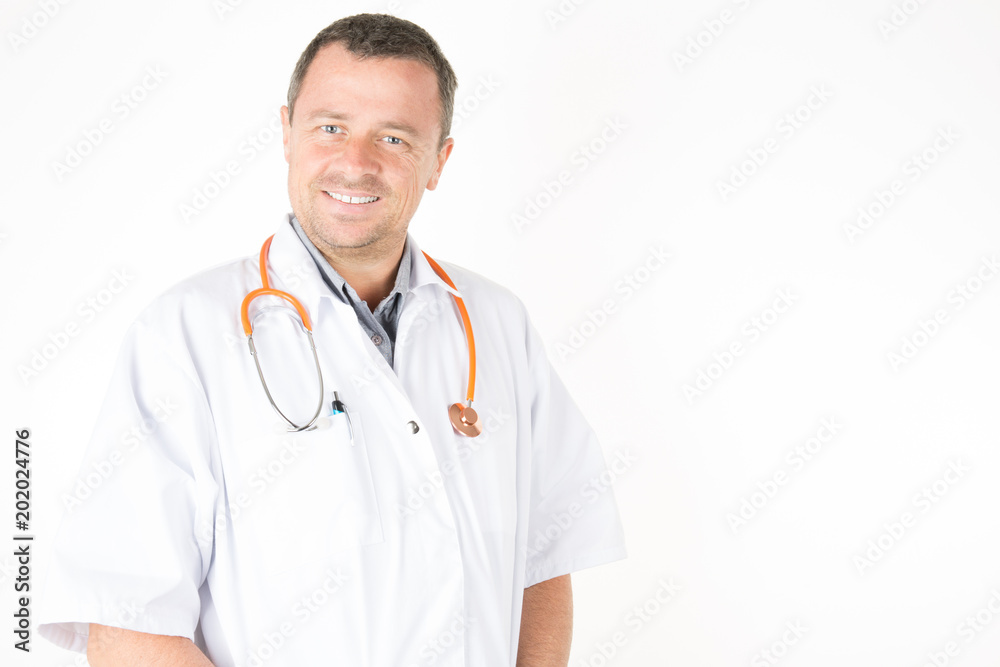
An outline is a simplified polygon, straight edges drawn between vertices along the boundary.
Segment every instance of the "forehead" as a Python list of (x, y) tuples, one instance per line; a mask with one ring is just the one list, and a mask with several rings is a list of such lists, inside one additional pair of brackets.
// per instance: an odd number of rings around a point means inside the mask
[(345, 49), (340, 43), (333, 43), (322, 48), (311, 63), (302, 82), (295, 104), (295, 115), (321, 108), (352, 106), (351, 112), (407, 113), (412, 123), (420, 120), (423, 115), (430, 114), (432, 125), (437, 123), (440, 111), (437, 78), (431, 67), (416, 60), (383, 57), (359, 58)]

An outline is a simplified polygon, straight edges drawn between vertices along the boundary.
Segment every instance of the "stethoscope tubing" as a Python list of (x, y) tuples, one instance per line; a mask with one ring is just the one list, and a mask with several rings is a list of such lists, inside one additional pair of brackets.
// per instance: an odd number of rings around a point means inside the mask
[[(290, 427), (290, 431), (297, 432), (312, 428), (322, 411), (325, 394), (322, 373), (312, 332), (312, 323), (304, 306), (297, 298), (287, 292), (272, 288), (269, 282), (266, 265), (273, 234), (262, 245), (259, 256), (259, 265), (262, 287), (251, 291), (244, 298), (241, 305), (241, 321), (261, 384), (272, 407)], [(299, 425), (290, 420), (278, 407), (267, 385), (253, 340), (253, 329), (249, 314), (249, 305), (255, 298), (266, 295), (282, 298), (293, 306), (299, 315), (303, 327), (308, 337), (317, 373), (320, 391), (318, 405), (312, 418), (304, 425)], [(477, 414), (473, 408), (476, 373), (476, 353), (474, 336), (471, 321), (463, 299), (454, 292), (453, 297), (460, 313), (467, 341), (469, 365), (466, 405), (454, 404), (449, 410), (450, 419), (458, 432), (474, 437), (481, 432)], [(455, 284), (441, 266), (424, 251), (424, 256), (435, 273), (453, 290), (457, 291)], [(348, 418), (353, 444), (353, 427), (349, 413), (345, 410)]]

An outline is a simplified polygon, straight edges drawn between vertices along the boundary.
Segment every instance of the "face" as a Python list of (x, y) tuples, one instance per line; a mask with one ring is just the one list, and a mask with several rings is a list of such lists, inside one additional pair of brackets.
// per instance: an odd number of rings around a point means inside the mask
[(306, 72), (290, 124), (287, 107), (282, 108), (284, 154), (289, 166), (288, 185), (292, 208), (307, 235), (325, 255), (343, 258), (377, 260), (401, 251), (408, 225), (426, 189), (435, 189), (454, 142), (450, 139), (438, 150), (441, 109), (436, 76), (429, 66), (415, 61), (387, 58), (359, 60), (337, 43), (321, 48)]

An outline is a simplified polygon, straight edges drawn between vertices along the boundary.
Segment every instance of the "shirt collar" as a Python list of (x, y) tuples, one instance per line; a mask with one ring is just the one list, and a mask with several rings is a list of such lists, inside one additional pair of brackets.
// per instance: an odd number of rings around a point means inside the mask
[[(334, 299), (334, 293), (328, 288), (318, 267), (302, 241), (298, 237), (292, 224), (293, 214), (287, 213), (282, 216), (282, 222), (274, 236), (268, 259), (271, 282), (296, 296), (306, 307), (310, 314), (316, 313), (320, 298)], [(460, 292), (449, 287), (434, 271), (427, 261), (413, 237), (408, 234), (407, 244), (410, 263), (409, 292), (427, 286), (439, 288), (453, 295), (461, 297)], [(255, 270), (258, 264), (254, 261)]]
[(413, 291), (421, 287), (427, 286), (439, 288), (461, 299), (461, 293), (447, 284), (433, 269), (414, 240), (410, 236), (410, 251), (412, 266), (410, 282), (410, 290)]
[[(315, 246), (304, 231), (296, 217), (292, 214), (290, 218), (290, 223), (299, 239), (317, 265), (327, 284), (340, 299), (351, 305), (360, 303), (361, 299), (356, 292), (336, 270)], [(409, 251), (410, 239), (407, 235), (393, 288), (386, 298), (391, 299), (397, 294), (404, 296), (409, 292), (410, 286), (412, 257)]]

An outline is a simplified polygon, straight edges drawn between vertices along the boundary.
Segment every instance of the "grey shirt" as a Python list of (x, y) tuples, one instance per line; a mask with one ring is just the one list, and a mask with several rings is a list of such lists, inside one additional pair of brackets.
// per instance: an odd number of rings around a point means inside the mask
[(394, 341), (405, 296), (409, 290), (411, 267), (411, 260), (409, 250), (409, 238), (405, 241), (401, 260), (392, 291), (378, 305), (373, 312), (339, 273), (335, 270), (307, 236), (296, 217), (292, 214), (291, 223), (296, 233), (314, 260), (326, 283), (334, 294), (344, 302), (353, 307), (361, 327), (381, 353), (389, 365), (393, 367)]

